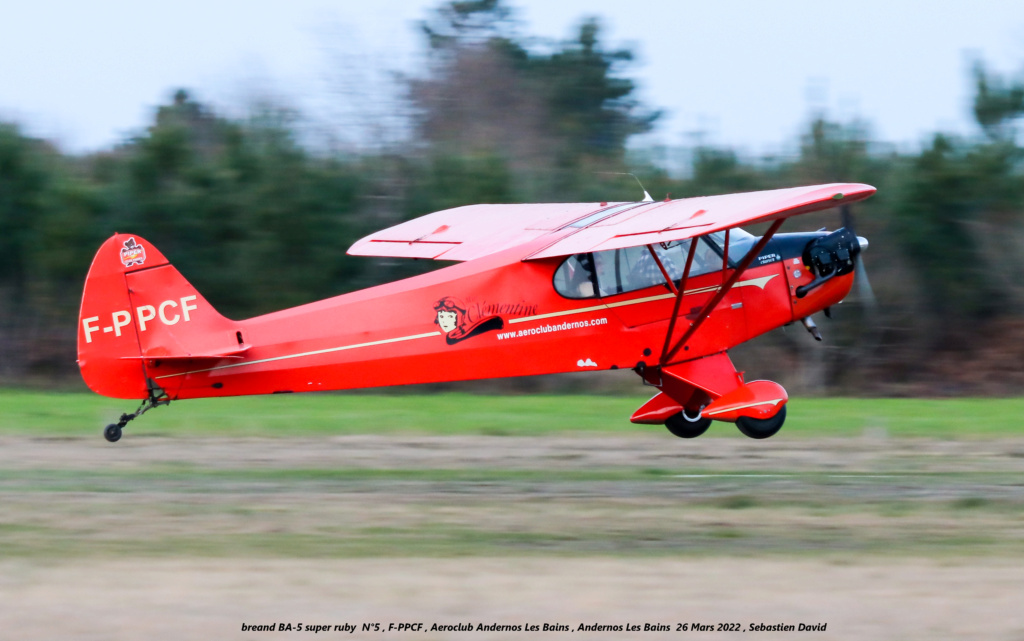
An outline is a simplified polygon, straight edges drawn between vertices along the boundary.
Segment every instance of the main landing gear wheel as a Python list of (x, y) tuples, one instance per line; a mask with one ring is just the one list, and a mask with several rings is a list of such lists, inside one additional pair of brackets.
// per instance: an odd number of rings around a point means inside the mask
[(122, 437), (122, 428), (116, 424), (108, 424), (104, 430), (104, 437), (109, 442), (116, 442)]
[(782, 427), (786, 417), (786, 406), (783, 405), (775, 416), (767, 419), (758, 419), (747, 417), (741, 417), (737, 418), (736, 423), (737, 427), (743, 434), (751, 438), (758, 439), (765, 439), (770, 437), (777, 433)]
[(665, 423), (667, 429), (674, 435), (681, 438), (694, 438), (703, 434), (708, 428), (712, 421), (708, 418), (702, 418), (698, 410), (695, 416), (689, 415), (685, 409), (667, 419)]

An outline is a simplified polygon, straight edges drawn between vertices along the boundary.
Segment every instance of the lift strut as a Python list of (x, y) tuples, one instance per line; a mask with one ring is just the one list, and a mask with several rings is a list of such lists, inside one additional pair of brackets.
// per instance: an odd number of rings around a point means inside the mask
[[(666, 336), (665, 344), (659, 362), (659, 366), (669, 365), (674, 357), (709, 316), (711, 312), (728, 293), (775, 234), (785, 219), (780, 219), (773, 222), (771, 226), (754, 247), (749, 250), (730, 277), (724, 281), (718, 291), (698, 313), (695, 319), (687, 330), (671, 349), (668, 348), (674, 332), (682, 299), (685, 294), (685, 285), (690, 269), (698, 238), (692, 240), (689, 254), (681, 283), (676, 296), (676, 300)], [(726, 253), (724, 259), (728, 260)]]

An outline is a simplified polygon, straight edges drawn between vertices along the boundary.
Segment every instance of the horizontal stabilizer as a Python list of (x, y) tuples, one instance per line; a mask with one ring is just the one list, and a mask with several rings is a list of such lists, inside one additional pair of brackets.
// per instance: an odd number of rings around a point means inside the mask
[(189, 354), (149, 354), (137, 356), (122, 356), (120, 360), (144, 360), (148, 361), (167, 360), (171, 360), (184, 361), (189, 360), (196, 361), (209, 360), (240, 359), (244, 358), (244, 354), (250, 349), (250, 346), (246, 345), (233, 350), (227, 350), (222, 352)]

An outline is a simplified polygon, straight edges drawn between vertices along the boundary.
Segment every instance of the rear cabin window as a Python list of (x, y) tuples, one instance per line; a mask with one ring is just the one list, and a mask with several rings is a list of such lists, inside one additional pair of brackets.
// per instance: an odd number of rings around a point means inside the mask
[(571, 255), (565, 260), (555, 272), (554, 285), (557, 292), (564, 297), (572, 299), (580, 299), (593, 298), (597, 296), (597, 283), (593, 265), (593, 256), (589, 253)]
[[(567, 298), (580, 299), (610, 296), (664, 284), (664, 276), (646, 246), (641, 246), (569, 256), (555, 272), (554, 283), (557, 292)], [(672, 279), (677, 282), (681, 279), (691, 240), (686, 240), (654, 245), (659, 259)], [(695, 253), (689, 276), (695, 276), (721, 270), (722, 266), (722, 257), (712, 245), (701, 239)]]

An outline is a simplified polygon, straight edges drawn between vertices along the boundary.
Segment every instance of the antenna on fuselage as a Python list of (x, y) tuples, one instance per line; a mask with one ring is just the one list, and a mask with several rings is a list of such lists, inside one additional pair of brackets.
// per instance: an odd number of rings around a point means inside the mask
[(643, 192), (643, 198), (641, 202), (653, 202), (653, 199), (644, 187), (639, 179), (635, 174), (626, 172), (594, 172), (599, 174), (614, 175), (625, 175), (633, 177), (637, 182)]

